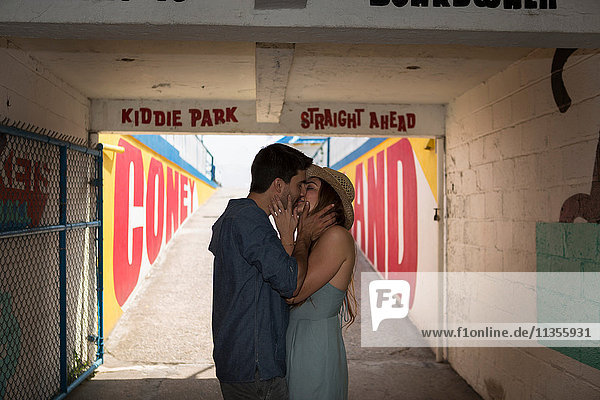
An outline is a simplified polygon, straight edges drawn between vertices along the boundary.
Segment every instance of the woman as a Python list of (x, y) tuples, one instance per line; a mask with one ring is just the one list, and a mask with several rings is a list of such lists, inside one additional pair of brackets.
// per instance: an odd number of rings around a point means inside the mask
[[(354, 220), (352, 204), (354, 197), (354, 188), (349, 178), (337, 171), (312, 165), (307, 171), (307, 180), (305, 200), (306, 208), (303, 212), (316, 212), (333, 203), (336, 216), (336, 224), (330, 227), (316, 240), (311, 244), (306, 278), (298, 295), (288, 301), (292, 306), (287, 334), (286, 353), (287, 377), (290, 400), (311, 400), (322, 399), (326, 400), (347, 399), (348, 377), (346, 355), (341, 330), (341, 317), (348, 325), (353, 322), (356, 308), (353, 287), (347, 290), (352, 280), (355, 261), (355, 247), (353, 238), (349, 232)], [(279, 213), (274, 217), (277, 227), (289, 225), (277, 220), (286, 216)], [(289, 237), (289, 233), (280, 230), (281, 237)], [(345, 310), (340, 314), (349, 314), (345, 318), (339, 314), (341, 310)]]

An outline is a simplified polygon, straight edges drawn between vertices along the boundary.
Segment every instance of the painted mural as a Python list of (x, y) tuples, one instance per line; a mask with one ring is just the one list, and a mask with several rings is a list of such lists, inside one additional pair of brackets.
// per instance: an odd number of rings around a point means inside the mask
[[(359, 247), (364, 253), (374, 268), (385, 278), (396, 272), (404, 273), (412, 288), (416, 288), (418, 271), (437, 271), (438, 259), (438, 222), (434, 220), (435, 210), (437, 206), (437, 155), (435, 149), (426, 149), (429, 139), (401, 138), (403, 139), (370, 139), (378, 145), (365, 151), (360, 149), (350, 159), (346, 158), (344, 167), (335, 166), (352, 180), (356, 188), (355, 209), (355, 223), (352, 229), (352, 233)], [(412, 290), (410, 302), (411, 308), (417, 291)]]
[(589, 223), (600, 223), (600, 137), (599, 139), (596, 151), (596, 158), (593, 172), (592, 173), (592, 181), (590, 193), (579, 193), (572, 196), (565, 201), (561, 209), (559, 221), (565, 223), (573, 223), (578, 217)]
[[(599, 137), (594, 168), (592, 172), (592, 181), (590, 193), (579, 193), (570, 197), (564, 202), (560, 212), (559, 222), (564, 223), (573, 223), (578, 217), (589, 223), (600, 223), (600, 137)], [(561, 113), (566, 113), (571, 106), (572, 101), (565, 86), (563, 75), (563, 70), (566, 63), (569, 58), (577, 49), (557, 49), (553, 58), (552, 67), (551, 82), (554, 99), (557, 107)]]
[(38, 227), (44, 213), (48, 199), (48, 176), (50, 168), (47, 160), (40, 161), (37, 155), (38, 160), (33, 159), (31, 154), (27, 154), (22, 150), (18, 150), (9, 145), (8, 135), (0, 132), (0, 231), (5, 231)]
[[(600, 138), (596, 150), (596, 157), (592, 177), (590, 193), (578, 193), (565, 200), (560, 211), (559, 223), (538, 223), (536, 227), (536, 248), (537, 272), (567, 272), (600, 273), (600, 254), (597, 250), (600, 239), (600, 183)], [(571, 311), (562, 316), (554, 305), (556, 303), (553, 293), (549, 291), (538, 281), (538, 320), (543, 321), (578, 322), (600, 323), (597, 312), (600, 308), (597, 295), (585, 292), (575, 297), (562, 297), (563, 308)], [(555, 350), (587, 365), (600, 369), (600, 350), (596, 347), (560, 347)]]
[[(120, 153), (105, 150), (103, 155), (104, 171), (104, 241), (105, 335), (111, 331), (138, 285), (140, 278), (144, 276), (175, 233), (198, 206), (208, 199), (216, 189), (216, 185), (179, 158), (177, 151), (159, 137), (155, 137), (150, 140), (129, 136), (100, 134), (101, 143), (120, 146), (124, 151)], [(140, 142), (146, 141), (152, 148)]]
[[(571, 196), (564, 201), (559, 213), (558, 223), (536, 223), (536, 259), (538, 272), (600, 272), (600, 254), (597, 250), (600, 242), (600, 183), (600, 138), (596, 147), (596, 155), (594, 167), (591, 173), (591, 186), (590, 193), (578, 193)], [(574, 297), (563, 295), (558, 298), (538, 280), (538, 295), (537, 299), (538, 321), (563, 322), (578, 322), (599, 323), (597, 296), (584, 292)], [(551, 85), (553, 97), (558, 110), (562, 114), (569, 112), (572, 101), (563, 78), (563, 69), (569, 59), (578, 49), (556, 49), (553, 59), (551, 70)], [(600, 369), (600, 348), (568, 347), (552, 348), (553, 349), (585, 364)], [(596, 310), (595, 314), (585, 315), (585, 310)], [(561, 302), (561, 307), (555, 307), (557, 302)], [(561, 309), (569, 311), (561, 313)]]

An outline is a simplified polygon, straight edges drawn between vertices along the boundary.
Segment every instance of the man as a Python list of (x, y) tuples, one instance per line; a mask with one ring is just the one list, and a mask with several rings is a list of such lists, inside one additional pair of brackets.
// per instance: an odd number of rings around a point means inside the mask
[[(325, 209), (311, 217), (303, 213), (299, 218), (296, 244), (286, 250), (269, 220), (270, 209), (274, 199), (283, 200), (280, 205), (287, 203), (288, 209), (302, 199), (305, 193), (306, 170), (312, 163), (312, 159), (293, 148), (280, 144), (273, 144), (260, 150), (256, 156), (251, 167), (252, 180), (249, 197), (230, 201), (225, 211), (213, 226), (213, 234), (209, 249), (215, 256), (213, 282), (213, 336), (216, 373), (224, 399), (287, 399), (285, 352), (285, 337), (288, 321), (288, 307), (284, 299), (298, 294), (306, 274), (308, 251), (311, 241), (334, 222), (334, 216)], [(298, 218), (294, 212), (293, 218)]]

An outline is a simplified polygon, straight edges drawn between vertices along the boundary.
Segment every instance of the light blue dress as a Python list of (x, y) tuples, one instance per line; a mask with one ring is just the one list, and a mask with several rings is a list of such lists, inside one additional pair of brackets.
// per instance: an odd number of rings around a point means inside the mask
[(290, 400), (346, 400), (348, 396), (348, 375), (346, 355), (341, 329), (339, 313), (345, 296), (345, 292), (327, 283), (300, 306), (293, 308), (290, 313), (290, 318), (286, 338), (286, 352), (287, 378)]

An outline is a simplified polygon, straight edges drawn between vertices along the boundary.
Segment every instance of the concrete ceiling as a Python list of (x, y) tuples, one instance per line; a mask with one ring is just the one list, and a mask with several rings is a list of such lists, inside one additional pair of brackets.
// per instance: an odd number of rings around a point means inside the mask
[(383, 45), (311, 44), (309, 45), (297, 45), (286, 95), (286, 100), (308, 102), (319, 101), (369, 103), (408, 103), (441, 104), (447, 103), (529, 53), (533, 49), (455, 46), (449, 45)]
[[(379, 45), (357, 44), (297, 44), (292, 49), (291, 65), (276, 74), (268, 64), (281, 66), (276, 53), (265, 62), (256, 59), (258, 53), (255, 42), (136, 41), (28, 39), (10, 38), (11, 42), (41, 62), (47, 69), (91, 99), (140, 99), (255, 100), (258, 93), (267, 103), (275, 101), (306, 102), (403, 103), (444, 104), (525, 56), (532, 49), (516, 48), (473, 47), (458, 45)], [(270, 75), (279, 82), (288, 82), (276, 97), (268, 93), (269, 79)], [(257, 77), (261, 77), (260, 86), (257, 91)]]
[(23, 39), (11, 38), (13, 43), (39, 61), (50, 71), (91, 99), (219, 99), (254, 100), (255, 94), (254, 43), (211, 42), (132, 41)]

